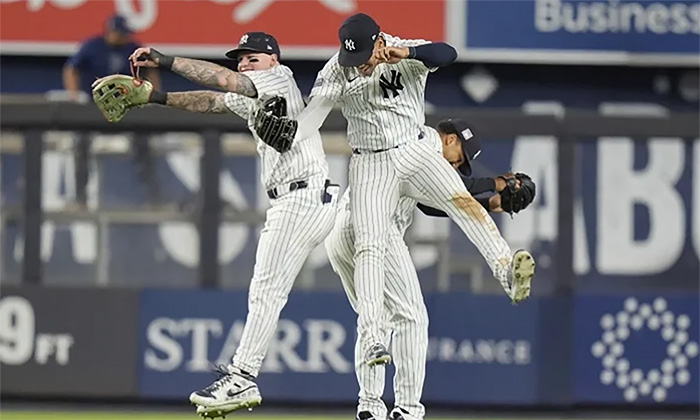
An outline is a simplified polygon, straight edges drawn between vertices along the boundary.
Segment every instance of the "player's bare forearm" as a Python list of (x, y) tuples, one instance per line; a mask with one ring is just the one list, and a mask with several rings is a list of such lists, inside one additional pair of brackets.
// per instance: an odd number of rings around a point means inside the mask
[(220, 92), (206, 91), (192, 91), (190, 92), (183, 92), (167, 93), (167, 97), (165, 104), (170, 107), (177, 108), (197, 113), (227, 113), (229, 111), (225, 104), (224, 98), (225, 94)]
[(249, 78), (242, 74), (231, 70), (217, 64), (204, 61), (179, 57), (175, 57), (173, 63), (171, 70), (176, 73), (196, 83), (222, 90), (235, 93), (254, 98), (257, 97), (257, 91), (253, 83)]

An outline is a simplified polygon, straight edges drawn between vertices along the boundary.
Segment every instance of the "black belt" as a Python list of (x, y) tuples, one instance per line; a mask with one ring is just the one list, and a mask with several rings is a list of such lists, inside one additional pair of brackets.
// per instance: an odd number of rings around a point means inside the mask
[[(399, 145), (388, 148), (384, 149), (372, 150), (359, 149), (355, 148), (352, 149), (352, 153), (357, 155), (365, 153), (373, 153), (371, 154), (385, 152), (389, 150), (395, 149), (399, 147)], [(418, 137), (419, 140), (424, 138), (424, 134), (421, 132)]]
[[(294, 191), (300, 189), (304, 189), (308, 187), (308, 181), (304, 180), (293, 182), (289, 184), (289, 192)], [(267, 191), (267, 194), (270, 199), (276, 199), (280, 194), (286, 191), (279, 191), (278, 187), (276, 187)]]

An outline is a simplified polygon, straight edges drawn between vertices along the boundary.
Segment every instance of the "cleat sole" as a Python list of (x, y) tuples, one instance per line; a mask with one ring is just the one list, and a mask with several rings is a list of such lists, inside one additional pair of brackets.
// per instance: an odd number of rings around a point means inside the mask
[(207, 418), (212, 418), (221, 417), (223, 418), (230, 413), (245, 408), (249, 411), (262, 404), (262, 398), (256, 398), (250, 400), (234, 404), (229, 403), (214, 407), (198, 406), (197, 413)]
[(535, 271), (535, 263), (528, 251), (517, 251), (514, 257), (514, 286), (515, 292), (512, 301), (516, 304), (530, 297), (531, 290), (531, 282), (534, 277)]
[(368, 366), (386, 365), (387, 364), (391, 363), (392, 359), (390, 355), (386, 355), (370, 360), (366, 362)]

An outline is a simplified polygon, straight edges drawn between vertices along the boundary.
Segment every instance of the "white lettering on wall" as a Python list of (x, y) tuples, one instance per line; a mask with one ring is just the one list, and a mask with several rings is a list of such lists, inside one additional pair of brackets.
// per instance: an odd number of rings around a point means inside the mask
[[(684, 243), (686, 221), (683, 200), (675, 186), (684, 168), (684, 147), (681, 138), (652, 138), (647, 142), (649, 162), (646, 168), (634, 171), (634, 143), (630, 138), (616, 137), (612, 138), (601, 138), (598, 143), (598, 229), (597, 268), (601, 274), (649, 274), (662, 272), (674, 264), (681, 254)], [(647, 238), (638, 240), (634, 237), (635, 229), (634, 204), (645, 206), (650, 215), (650, 230)]]

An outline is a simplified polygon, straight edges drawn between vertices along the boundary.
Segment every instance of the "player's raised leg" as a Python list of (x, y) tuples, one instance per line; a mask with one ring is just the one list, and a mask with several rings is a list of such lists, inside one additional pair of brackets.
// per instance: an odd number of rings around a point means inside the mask
[(232, 363), (219, 379), (209, 386), (190, 395), (190, 402), (200, 406), (196, 412), (207, 415), (220, 415), (243, 408), (260, 405), (261, 397), (255, 381), (278, 322), (280, 313), (286, 303), (292, 286), (306, 259), (313, 250), (331, 231), (335, 217), (336, 205), (321, 204), (322, 191), (315, 189), (307, 189), (288, 194), (276, 200), (267, 213), (267, 219), (259, 239), (253, 278), (250, 285), (248, 300), (248, 314), (242, 336)]
[(371, 366), (390, 363), (391, 358), (383, 342), (380, 321), (384, 308), (384, 289), (385, 283), (384, 264), (388, 230), (399, 201), (399, 181), (388, 155), (384, 152), (353, 155), (350, 162), (349, 181), (351, 192), (351, 212), (355, 235), (355, 269), (354, 280), (358, 301), (358, 331), (362, 349), (366, 356), (366, 363)]
[(425, 197), (414, 197), (419, 200), (427, 198), (432, 206), (444, 211), (461, 229), (484, 257), (495, 278), (499, 280), (507, 294), (516, 303), (528, 297), (530, 292), (530, 283), (534, 275), (535, 263), (529, 252), (520, 249), (513, 256), (507, 243), (500, 233), (494, 221), (486, 211), (470, 194), (456, 172), (442, 156), (431, 150), (430, 146), (422, 142), (412, 142), (401, 149), (397, 159), (397, 171)]

